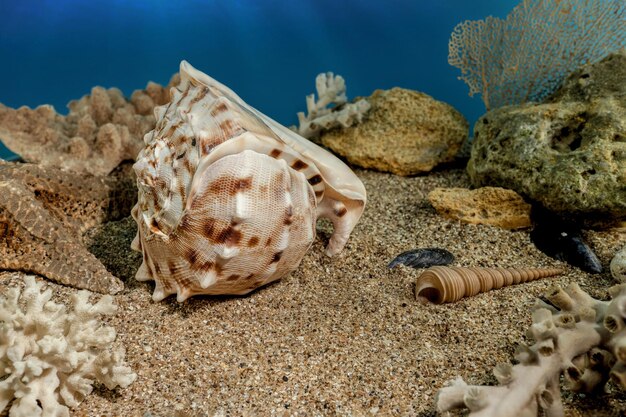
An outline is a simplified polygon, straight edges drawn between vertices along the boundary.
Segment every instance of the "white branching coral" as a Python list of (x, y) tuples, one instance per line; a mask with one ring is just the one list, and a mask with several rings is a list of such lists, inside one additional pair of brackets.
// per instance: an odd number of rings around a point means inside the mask
[(332, 72), (320, 73), (316, 78), (316, 88), (319, 100), (315, 101), (315, 93), (306, 97), (307, 109), (308, 115), (301, 111), (297, 114), (299, 123), (299, 127), (295, 130), (302, 136), (310, 139), (318, 137), (322, 131), (337, 127), (349, 127), (361, 121), (364, 115), (371, 107), (367, 100), (361, 99), (353, 103), (348, 103), (347, 101), (345, 80), (339, 75), (335, 76)]
[(89, 291), (80, 291), (72, 296), (73, 311), (66, 312), (66, 306), (50, 301), (53, 292), (49, 289), (41, 293), (42, 284), (35, 281), (34, 277), (28, 275), (25, 279), (25, 287), (22, 292), (17, 288), (8, 289), (6, 297), (0, 297), (0, 412), (10, 406), (9, 417), (69, 416), (69, 408), (75, 408), (93, 390), (92, 385), (96, 380), (111, 390), (117, 386), (128, 387), (137, 377), (124, 362), (124, 353), (122, 349), (112, 350), (111, 346), (117, 335), (112, 327), (103, 326), (99, 320), (101, 315), (112, 315), (117, 309), (111, 296), (106, 295), (94, 304), (89, 304)]
[(578, 392), (589, 392), (602, 388), (609, 379), (626, 390), (626, 283), (610, 288), (612, 301), (606, 302), (594, 299), (575, 284), (571, 284), (566, 290), (554, 288), (546, 297), (550, 304), (540, 301), (536, 303), (533, 314), (533, 323), (527, 334), (537, 342), (531, 346), (520, 345), (515, 355), (518, 365), (503, 364), (495, 367), (494, 374), (501, 386), (474, 386), (466, 384), (461, 378), (457, 378), (451, 385), (440, 390), (436, 399), (437, 410), (441, 413), (458, 408), (468, 407), (471, 417), (494, 417), (537, 416), (540, 410), (548, 417), (564, 416), (560, 393), (560, 377), (563, 373), (566, 388)]

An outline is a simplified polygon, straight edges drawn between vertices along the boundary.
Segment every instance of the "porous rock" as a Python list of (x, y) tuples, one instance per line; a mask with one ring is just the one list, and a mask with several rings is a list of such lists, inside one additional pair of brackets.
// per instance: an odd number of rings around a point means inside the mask
[(377, 90), (368, 98), (371, 108), (362, 122), (352, 127), (327, 131), (321, 138), (321, 143), (346, 158), (353, 165), (406, 176), (430, 171), (439, 164), (452, 160), (468, 136), (468, 123), (462, 115), (449, 105), (420, 92), (399, 88), (393, 88), (389, 90)]
[(449, 218), (456, 219), (467, 223), (491, 225), (507, 229), (516, 229), (529, 227), (531, 223), (530, 217), (531, 207), (522, 197), (512, 190), (496, 187), (484, 187), (474, 190), (459, 188), (436, 188), (428, 194), (428, 198), (439, 214)]
[(468, 166), (468, 172), (474, 186), (506, 186), (566, 218), (588, 226), (610, 227), (626, 219), (626, 51), (610, 55), (596, 64), (585, 66), (568, 77), (561, 88), (544, 102), (504, 107), (490, 111), (477, 121), (474, 131), (475, 137)]

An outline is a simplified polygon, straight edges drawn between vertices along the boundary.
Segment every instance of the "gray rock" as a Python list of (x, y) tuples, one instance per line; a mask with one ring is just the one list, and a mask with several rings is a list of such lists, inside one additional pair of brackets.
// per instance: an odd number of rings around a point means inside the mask
[(587, 65), (569, 76), (558, 91), (543, 103), (529, 103), (492, 110), (479, 119), (474, 128), (475, 137), (467, 169), (473, 184), (477, 186), (491, 185), (509, 188), (568, 219), (580, 221), (586, 226), (601, 227), (612, 226), (626, 219), (626, 50), (612, 55), (595, 64)]

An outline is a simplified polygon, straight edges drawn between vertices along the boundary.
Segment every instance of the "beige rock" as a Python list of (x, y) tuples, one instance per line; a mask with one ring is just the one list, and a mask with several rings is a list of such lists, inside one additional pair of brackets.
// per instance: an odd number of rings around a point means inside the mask
[(328, 131), (320, 138), (323, 144), (344, 157), (352, 164), (381, 171), (391, 172), (398, 175), (411, 175), (430, 171), (438, 164), (452, 160), (468, 136), (468, 123), (462, 115), (448, 104), (438, 101), (423, 93), (399, 88), (393, 88), (389, 90), (376, 90), (368, 100), (372, 106), (362, 123), (352, 127)]
[(456, 219), (467, 223), (491, 225), (507, 229), (517, 229), (531, 226), (530, 218), (531, 206), (525, 202), (521, 196), (511, 190), (497, 187), (486, 187), (473, 190), (458, 188), (437, 188), (429, 193), (428, 198), (439, 214), (449, 218)]

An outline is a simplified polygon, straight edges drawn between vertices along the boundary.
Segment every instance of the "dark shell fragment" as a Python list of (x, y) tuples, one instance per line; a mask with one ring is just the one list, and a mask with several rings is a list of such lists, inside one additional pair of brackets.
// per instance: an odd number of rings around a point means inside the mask
[(448, 265), (454, 261), (454, 255), (445, 249), (435, 248), (421, 248), (403, 252), (394, 259), (388, 264), (388, 268), (392, 268), (400, 264), (415, 268), (426, 268), (438, 265)]
[(597, 256), (592, 250), (584, 241), (580, 229), (571, 223), (566, 222), (553, 216), (543, 213), (539, 216), (535, 217), (536, 225), (530, 234), (531, 240), (540, 251), (555, 259), (566, 262), (583, 270), (590, 273), (602, 273), (602, 267), (601, 263)]

